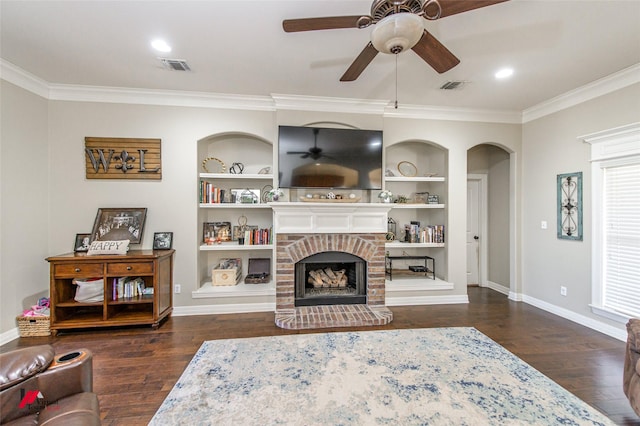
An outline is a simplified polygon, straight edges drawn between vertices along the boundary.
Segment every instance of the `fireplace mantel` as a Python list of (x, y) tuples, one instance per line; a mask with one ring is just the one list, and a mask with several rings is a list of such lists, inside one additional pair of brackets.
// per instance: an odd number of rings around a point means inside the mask
[(302, 202), (275, 202), (269, 203), (274, 213), (274, 230), (276, 234), (319, 233), (387, 233), (387, 214), (393, 205), (382, 203), (324, 203)]

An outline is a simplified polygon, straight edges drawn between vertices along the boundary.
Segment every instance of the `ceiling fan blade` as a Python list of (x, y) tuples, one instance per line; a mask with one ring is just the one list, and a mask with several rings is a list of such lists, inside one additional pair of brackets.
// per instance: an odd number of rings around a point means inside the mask
[(373, 46), (371, 42), (369, 42), (340, 79), (340, 81), (353, 81), (357, 79), (364, 70), (375, 57), (379, 53)]
[(285, 32), (295, 32), (319, 30), (347, 28), (358, 28), (358, 20), (363, 16), (339, 16), (337, 17), (320, 17), (312, 18), (290, 19), (283, 21), (283, 28)]
[(426, 62), (439, 73), (443, 73), (451, 69), (461, 62), (455, 55), (454, 55), (441, 43), (432, 35), (427, 31), (425, 30), (419, 42), (411, 49), (417, 54)]
[(444, 17), (449, 16), (492, 5), (508, 1), (509, 0), (438, 0), (440, 4), (441, 8), (441, 13), (440, 18)]

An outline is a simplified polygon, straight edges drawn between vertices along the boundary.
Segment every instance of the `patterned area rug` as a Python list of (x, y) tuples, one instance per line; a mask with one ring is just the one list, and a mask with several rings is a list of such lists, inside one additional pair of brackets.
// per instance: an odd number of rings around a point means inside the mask
[(204, 342), (152, 420), (151, 425), (195, 424), (200, 425), (526, 425), (614, 425), (607, 418), (474, 328), (439, 328), (310, 334), (211, 341)]

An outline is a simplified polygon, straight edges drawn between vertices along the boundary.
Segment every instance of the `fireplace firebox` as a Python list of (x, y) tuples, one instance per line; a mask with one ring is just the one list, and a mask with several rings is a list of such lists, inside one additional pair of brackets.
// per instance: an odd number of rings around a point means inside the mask
[(295, 264), (295, 293), (294, 306), (308, 306), (348, 304), (367, 304), (366, 290), (367, 286), (366, 261), (359, 257), (346, 252), (329, 251), (315, 254), (301, 260)]

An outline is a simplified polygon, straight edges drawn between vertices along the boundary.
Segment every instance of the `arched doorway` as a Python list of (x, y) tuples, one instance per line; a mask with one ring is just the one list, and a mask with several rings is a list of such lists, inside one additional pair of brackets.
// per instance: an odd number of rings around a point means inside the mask
[(511, 228), (510, 206), (512, 202), (510, 198), (511, 166), (510, 153), (500, 147), (489, 144), (480, 144), (468, 150), (467, 161), (467, 268), (468, 284), (489, 287), (508, 295), (510, 291), (511, 281), (511, 264), (510, 260)]

